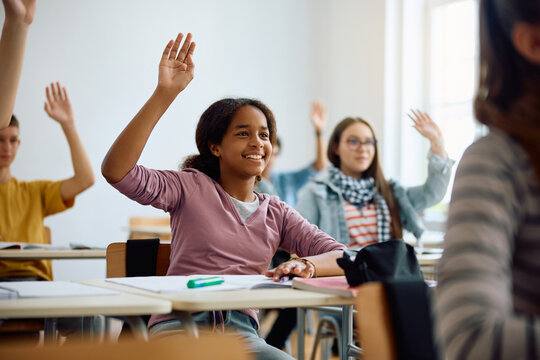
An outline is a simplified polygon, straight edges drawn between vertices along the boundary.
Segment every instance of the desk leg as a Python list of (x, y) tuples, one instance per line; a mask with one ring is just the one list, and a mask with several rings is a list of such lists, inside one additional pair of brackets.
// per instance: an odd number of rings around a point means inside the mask
[(304, 360), (305, 344), (304, 339), (305, 341), (305, 315), (306, 309), (302, 308), (297, 308), (297, 360)]
[(199, 337), (197, 325), (196, 324), (193, 320), (190, 313), (186, 311), (179, 311), (177, 310), (173, 312), (176, 316), (181, 322), (188, 336), (192, 337), (197, 338)]
[(349, 359), (348, 353), (349, 345), (353, 343), (353, 305), (347, 305), (343, 306), (342, 313), (342, 323), (343, 321), (342, 330), (342, 344), (341, 354), (342, 360), (346, 360)]
[(110, 330), (111, 332), (111, 319), (109, 316), (105, 316), (104, 319), (104, 342), (107, 343), (112, 342), (111, 339)]
[(135, 337), (136, 337), (145, 341), (148, 341), (148, 335), (147, 328), (146, 324), (141, 317), (137, 316), (125, 316), (124, 319), (129, 325)]
[(54, 345), (56, 344), (57, 328), (57, 319), (55, 318), (45, 318), (44, 323), (44, 342), (49, 345)]

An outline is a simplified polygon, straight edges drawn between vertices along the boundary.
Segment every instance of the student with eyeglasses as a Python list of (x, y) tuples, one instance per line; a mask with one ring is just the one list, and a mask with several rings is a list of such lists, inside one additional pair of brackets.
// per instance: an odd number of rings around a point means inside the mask
[[(339, 242), (351, 248), (357, 249), (369, 244), (401, 237), (403, 227), (412, 233), (418, 240), (425, 230), (418, 212), (438, 203), (445, 195), (449, 182), (454, 161), (448, 158), (444, 146), (442, 132), (428, 114), (417, 110), (412, 110), (411, 118), (417, 131), (430, 141), (431, 147), (428, 156), (428, 177), (423, 185), (407, 188), (394, 181), (387, 181), (378, 160), (377, 140), (370, 124), (361, 118), (346, 118), (336, 126), (329, 140), (327, 155), (331, 163), (328, 170), (313, 179), (300, 190), (296, 209), (302, 216)], [(288, 309), (280, 314), (267, 338), (267, 342), (279, 348), (283, 347), (287, 338), (296, 325), (296, 316), (295, 309)], [(320, 314), (341, 318), (342, 316), (324, 312)]]
[(349, 117), (341, 121), (335, 128), (330, 138), (327, 153), (331, 165), (327, 171), (307, 184), (300, 192), (297, 209), (307, 220), (316, 225), (339, 242), (356, 249), (369, 244), (402, 237), (404, 228), (409, 231), (419, 240), (425, 229), (418, 213), (440, 202), (447, 190), (454, 161), (448, 158), (444, 146), (442, 132), (428, 114), (418, 110), (412, 110), (411, 118), (417, 131), (430, 141), (431, 147), (428, 156), (428, 177), (423, 185), (411, 187), (403, 187), (399, 182), (385, 179), (378, 157), (377, 140), (370, 124), (362, 119)]

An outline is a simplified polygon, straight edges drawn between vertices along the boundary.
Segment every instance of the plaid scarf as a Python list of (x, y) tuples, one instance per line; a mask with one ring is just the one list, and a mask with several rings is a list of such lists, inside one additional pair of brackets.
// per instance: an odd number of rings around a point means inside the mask
[(376, 210), (377, 216), (378, 238), (379, 242), (391, 240), (390, 231), (390, 215), (388, 207), (385, 200), (377, 190), (375, 184), (375, 179), (371, 177), (369, 178), (357, 179), (346, 175), (339, 169), (333, 166), (329, 166), (330, 181), (340, 189), (346, 201), (354, 205), (361, 211), (365, 207), (367, 203), (374, 203)]

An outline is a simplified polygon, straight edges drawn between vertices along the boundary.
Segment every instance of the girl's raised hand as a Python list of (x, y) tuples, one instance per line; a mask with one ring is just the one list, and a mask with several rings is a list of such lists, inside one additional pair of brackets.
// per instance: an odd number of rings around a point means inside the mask
[(36, 0), (2, 0), (5, 9), (6, 15), (6, 19), (14, 19), (20, 21), (24, 24), (29, 25), (33, 22), (36, 6)]
[(311, 120), (317, 132), (322, 132), (324, 129), (326, 125), (326, 110), (323, 104), (318, 101), (314, 101), (312, 102), (311, 111)]
[(195, 49), (196, 44), (191, 42), (192, 34), (188, 33), (184, 42), (180, 48), (182, 42), (183, 34), (179, 33), (175, 41), (170, 40), (163, 52), (159, 67), (158, 88), (170, 92), (175, 96), (183, 90), (194, 77), (194, 65), (192, 57)]
[(413, 127), (423, 136), (428, 139), (432, 143), (436, 143), (442, 139), (442, 133), (440, 129), (434, 121), (430, 117), (427, 113), (417, 110), (411, 109), (412, 114), (407, 114), (414, 123)]
[(430, 141), (431, 146), (430, 148), (432, 152), (440, 156), (441, 158), (446, 159), (447, 157), (446, 151), (444, 147), (444, 142), (442, 132), (435, 122), (431, 118), (428, 114), (419, 110), (411, 109), (412, 115), (408, 114), (409, 118), (411, 118), (414, 123), (414, 127), (419, 133)]
[(74, 123), (74, 118), (71, 104), (66, 91), (65, 87), (60, 86), (59, 82), (55, 82), (57, 84), (51, 83), (50, 87), (46, 87), (46, 96), (47, 100), (44, 105), (44, 109), (49, 116), (50, 117), (55, 120), (63, 126), (65, 125), (69, 125)]

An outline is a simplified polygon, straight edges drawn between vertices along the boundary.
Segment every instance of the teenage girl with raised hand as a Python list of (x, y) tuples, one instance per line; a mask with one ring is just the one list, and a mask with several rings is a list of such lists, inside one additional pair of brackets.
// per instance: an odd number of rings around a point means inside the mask
[[(326, 234), (307, 222), (293, 209), (275, 197), (254, 193), (253, 189), (270, 158), (276, 133), (274, 117), (269, 109), (259, 101), (251, 99), (223, 99), (212, 104), (201, 116), (196, 131), (196, 141), (199, 154), (189, 157), (185, 162), (181, 171), (161, 171), (148, 169), (136, 164), (155, 125), (179, 93), (187, 86), (194, 76), (193, 54), (196, 47), (189, 33), (181, 47), (183, 35), (179, 34), (174, 42), (170, 41), (164, 50), (159, 67), (158, 85), (151, 97), (115, 141), (102, 163), (102, 174), (113, 186), (133, 200), (162, 209), (170, 213), (172, 232), (170, 265), (166, 275), (213, 274), (265, 274), (277, 280), (289, 274), (305, 277), (343, 274), (336, 262), (344, 247)], [(195, 321), (202, 324), (223, 324), (240, 332), (247, 340), (258, 359), (292, 359), (289, 355), (266, 344), (258, 335), (257, 311), (253, 308), (237, 311), (202, 312), (194, 315)], [(172, 316), (153, 316), (149, 323), (151, 334), (158, 335), (181, 329), (181, 323)], [(288, 261), (271, 270), (265, 270), (278, 246), (302, 258)]]
[(440, 264), (435, 308), (439, 341), (446, 359), (540, 359), (540, 205), (540, 0), (483, 0), (480, 4), (480, 47), (479, 86), (474, 106), (477, 119), (490, 127), (490, 133), (472, 144), (465, 152), (457, 170), (449, 212), (443, 255)]
[(404, 228), (412, 232), (418, 240), (424, 231), (419, 212), (439, 202), (443, 197), (447, 189), (451, 173), (451, 168), (454, 162), (447, 157), (441, 131), (428, 114), (414, 109), (410, 116), (417, 131), (430, 141), (431, 147), (428, 156), (428, 177), (423, 185), (407, 188), (394, 181), (387, 181), (378, 160), (377, 139), (369, 123), (360, 118), (346, 118), (336, 126), (330, 138), (327, 151), (329, 159), (332, 164), (328, 171), (310, 182), (300, 191), (297, 209), (310, 223), (314, 224), (341, 243), (353, 248), (358, 248), (368, 244), (402, 237)]
[(5, 20), (0, 41), (0, 129), (8, 127), (10, 123), (13, 112), (17, 90), (22, 69), (26, 40), (30, 25), (33, 21), (35, 12), (36, 4), (36, 0), (2, 0), (5, 11)]
[[(377, 140), (369, 123), (360, 118), (345, 118), (335, 127), (329, 141), (327, 155), (332, 165), (324, 172), (312, 180), (300, 190), (296, 209), (311, 223), (316, 225), (339, 242), (351, 248), (360, 248), (366, 245), (395, 238), (402, 238), (403, 228), (412, 232), (418, 240), (424, 231), (419, 212), (439, 202), (446, 193), (453, 163), (447, 156), (441, 131), (429, 115), (414, 109), (409, 117), (413, 120), (415, 129), (423, 136), (429, 140), (431, 145), (428, 157), (428, 176), (426, 182), (420, 186), (406, 188), (395, 181), (386, 181), (378, 159)], [(287, 309), (281, 313), (267, 338), (269, 343), (281, 349), (296, 324), (296, 315), (294, 309)], [(341, 315), (323, 312), (323, 314), (341, 319)]]

